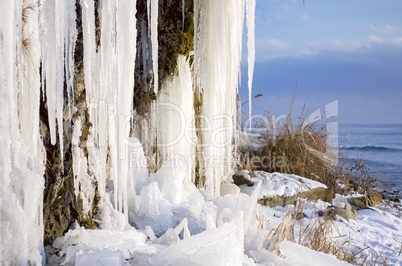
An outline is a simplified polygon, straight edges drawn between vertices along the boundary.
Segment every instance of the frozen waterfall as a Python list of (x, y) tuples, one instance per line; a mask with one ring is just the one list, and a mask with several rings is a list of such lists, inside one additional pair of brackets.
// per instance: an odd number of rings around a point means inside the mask
[[(172, 205), (183, 201), (185, 184), (195, 181), (196, 172), (205, 178), (204, 197), (211, 199), (219, 195), (221, 183), (232, 175), (235, 144), (235, 127), (237, 123), (237, 100), (244, 20), (246, 14), (249, 37), (248, 46), (249, 82), (250, 96), (254, 59), (254, 20), (255, 0), (194, 0), (194, 50), (189, 56), (179, 55), (174, 73), (160, 81), (158, 55), (161, 48), (158, 33), (158, 11), (161, 7), (158, 0), (147, 0), (145, 4), (148, 13), (147, 38), (142, 32), (137, 33), (137, 1), (100, 0), (54, 1), (15, 0), (2, 2), (0, 14), (0, 108), (3, 114), (0, 118), (0, 181), (0, 263), (37, 264), (44, 262), (43, 236), (43, 195), (46, 154), (42, 138), (45, 130), (40, 126), (39, 112), (41, 91), (47, 112), (51, 145), (59, 145), (62, 170), (67, 136), (71, 147), (72, 169), (74, 177), (75, 196), (81, 200), (84, 212), (90, 214), (95, 195), (95, 184), (102, 200), (113, 204), (114, 209), (123, 214), (125, 222), (129, 222), (129, 213), (134, 209), (141, 209), (141, 191), (152, 187), (151, 181), (158, 183), (158, 188)], [(138, 115), (133, 104), (135, 77), (136, 56), (139, 51), (148, 53), (139, 58), (151, 58), (152, 64), (144, 59), (143, 64), (152, 68), (153, 88), (156, 98), (147, 113), (146, 121), (148, 128), (138, 126), (134, 121)], [(82, 33), (84, 81), (80, 90), (85, 90), (85, 99), (81, 106), (75, 106), (74, 92), (77, 88), (75, 47)], [(75, 113), (78, 108), (85, 108), (91, 126), (83, 138), (83, 118)], [(160, 160), (159, 170), (149, 176), (147, 160)], [(143, 150), (145, 143), (156, 150), (153, 158), (145, 158)], [(185, 0), (180, 3), (180, 26), (184, 30)], [(77, 16), (82, 20), (82, 32), (77, 30)], [(150, 43), (138, 43), (139, 34)], [(196, 115), (195, 104), (200, 105)], [(137, 199), (137, 207), (131, 203)], [(77, 4), (82, 12), (77, 13)], [(195, 103), (195, 94), (200, 95)]]

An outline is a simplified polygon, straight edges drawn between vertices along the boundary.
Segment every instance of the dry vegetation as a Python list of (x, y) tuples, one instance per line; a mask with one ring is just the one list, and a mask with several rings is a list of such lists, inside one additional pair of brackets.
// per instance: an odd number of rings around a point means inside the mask
[[(339, 259), (351, 263), (357, 263), (357, 254), (354, 254), (348, 250), (349, 242), (345, 237), (340, 234), (340, 232), (333, 221), (319, 218), (306, 225), (303, 225), (300, 213), (303, 211), (303, 203), (299, 202), (294, 210), (286, 212), (280, 224), (276, 228), (272, 230), (269, 236), (269, 243), (266, 250), (274, 252), (280, 255), (279, 244), (284, 241), (292, 241), (316, 251), (333, 255)], [(298, 228), (298, 236), (296, 239), (295, 234)], [(298, 225), (301, 227), (296, 227)]]
[[(269, 172), (277, 172), (300, 175), (323, 183), (336, 192), (342, 194), (353, 192), (364, 194), (376, 191), (376, 180), (371, 177), (368, 169), (365, 165), (363, 160), (357, 160), (349, 165), (342, 165), (332, 166), (329, 158), (322, 156), (326, 150), (327, 141), (329, 134), (325, 124), (313, 123), (308, 123), (309, 114), (303, 110), (296, 124), (292, 118), (292, 113), (293, 99), (290, 110), (284, 123), (280, 125), (274, 122), (270, 113), (266, 118), (268, 122), (253, 127), (266, 130), (262, 136), (263, 140), (261, 146), (257, 149), (240, 148), (241, 153), (239, 161), (242, 168), (254, 171), (259, 170)], [(338, 148), (338, 158), (342, 156)], [(327, 123), (332, 121), (321, 121)], [(270, 127), (266, 128), (267, 123)]]

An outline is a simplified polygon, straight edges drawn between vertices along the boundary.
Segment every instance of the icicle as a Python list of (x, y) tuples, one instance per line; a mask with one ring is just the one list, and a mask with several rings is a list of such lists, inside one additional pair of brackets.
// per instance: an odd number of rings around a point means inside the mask
[(182, 31), (184, 31), (184, 27), (185, 15), (185, 0), (182, 0)]
[[(65, 70), (66, 66), (65, 62), (66, 46), (71, 45), (67, 40), (71, 40), (69, 34), (75, 26), (71, 21), (71, 17), (70, 13), (75, 10), (68, 3), (69, 1), (66, 0), (62, 1), (43, 1), (41, 8), (43, 19), (41, 20), (42, 40), (42, 81), (45, 83), (51, 140), (52, 145), (56, 143), (56, 121), (59, 138), (61, 160), (63, 163), (64, 147), (63, 131), (64, 99), (63, 93), (65, 77)], [(70, 79), (71, 73), (69, 71), (67, 79)], [(68, 62), (70, 68), (71, 70), (71, 62)], [(66, 56), (71, 58), (71, 53)]]
[(255, 12), (256, 0), (246, 0), (246, 11), (247, 15), (246, 16), (248, 35), (248, 40), (247, 44), (248, 48), (248, 92), (249, 100), (248, 98), (249, 104), (249, 128), (251, 131), (252, 125), (252, 88), (253, 78), (255, 59)]
[[(194, 121), (193, 86), (190, 64), (184, 55), (178, 55), (177, 70), (175, 74), (165, 80), (161, 86), (161, 92), (158, 96), (157, 125), (158, 130), (157, 134), (158, 146), (161, 150), (161, 155), (168, 160), (172, 161), (176, 160), (176, 168), (180, 169), (180, 172), (186, 174), (184, 176), (190, 180), (193, 167), (195, 145), (194, 140), (195, 136), (193, 128), (188, 123), (188, 121)], [(178, 162), (178, 157), (185, 158), (184, 162)], [(176, 196), (182, 192), (176, 191)], [(180, 176), (175, 174), (176, 180)]]
[(152, 53), (153, 71), (154, 79), (153, 77), (154, 85), (154, 92), (156, 96), (158, 92), (159, 81), (158, 72), (158, 0), (151, 0), (151, 33)]
[(95, 21), (94, 0), (81, 0), (82, 14), (82, 25), (84, 48), (84, 71), (85, 85), (87, 105), (90, 106), (91, 100), (93, 99), (94, 81), (94, 75), (95, 77), (94, 69), (97, 63), (93, 61), (96, 60), (95, 52), (96, 54), (95, 31)]
[(118, 124), (116, 137), (118, 137), (117, 143), (118, 155), (119, 157), (117, 162), (119, 170), (118, 177), (119, 184), (116, 190), (118, 197), (118, 206), (119, 210), (125, 213), (128, 219), (128, 194), (129, 186), (128, 175), (129, 159), (128, 147), (131, 143), (129, 142), (130, 124), (130, 118), (132, 107), (132, 103), (134, 87), (134, 75), (136, 51), (136, 21), (135, 17), (136, 9), (136, 1), (125, 0), (118, 2), (116, 26), (117, 32), (117, 57), (118, 75), (117, 98), (117, 104)]
[[(4, 115), (0, 116), (0, 130), (1, 134), (0, 143), (0, 178), (2, 186), (0, 188), (0, 210), (1, 214), (0, 225), (0, 263), (7, 265), (22, 264), (42, 264), (43, 246), (42, 238), (43, 226), (40, 213), (43, 200), (42, 193), (44, 183), (43, 176), (43, 159), (40, 155), (39, 150), (41, 142), (38, 136), (39, 124), (39, 63), (38, 16), (36, 7), (25, 11), (27, 16), (22, 21), (23, 6), (23, 0), (2, 2), (0, 21), (0, 109)], [(29, 45), (24, 45), (23, 41), (29, 40)], [(30, 4), (25, 2), (24, 7)]]
[(151, 1), (153, 0), (147, 0), (147, 13), (148, 29), (148, 37), (150, 37), (151, 27)]
[(55, 1), (44, 1), (42, 9), (43, 14), (42, 27), (43, 36), (42, 41), (42, 69), (43, 73), (42, 75), (45, 81), (45, 88), (47, 103), (48, 115), (49, 127), (51, 139), (51, 143), (54, 144), (56, 143), (56, 104), (57, 98), (56, 93), (57, 61), (57, 51), (56, 42), (57, 36), (56, 32), (55, 11)]
[(209, 130), (202, 131), (204, 141), (203, 145), (206, 174), (206, 183), (207, 191), (219, 196), (220, 183), (231, 174), (232, 168), (229, 163), (215, 167), (208, 160), (212, 158), (229, 161), (233, 158), (232, 140), (233, 136), (233, 124), (236, 124), (236, 99), (238, 87), (238, 75), (240, 67), (242, 35), (245, 7), (245, 1), (221, 0), (223, 1), (202, 1), (195, 2), (195, 50), (194, 61), (195, 85), (199, 91), (203, 91), (203, 114), (209, 123), (202, 127)]
[(69, 113), (69, 120), (72, 116), (72, 106), (74, 99), (74, 80), (75, 64), (74, 60), (75, 44), (77, 39), (76, 18), (75, 6), (75, 2), (71, 1), (67, 1), (66, 5), (67, 21), (65, 27), (66, 46), (65, 67), (66, 78), (68, 103)]

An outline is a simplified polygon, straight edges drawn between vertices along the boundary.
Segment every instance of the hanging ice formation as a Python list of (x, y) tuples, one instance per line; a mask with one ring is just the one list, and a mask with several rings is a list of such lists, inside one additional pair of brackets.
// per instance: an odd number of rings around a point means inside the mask
[[(43, 256), (43, 222), (42, 211), (43, 207), (42, 192), (44, 183), (43, 174), (44, 169), (43, 162), (44, 157), (42, 143), (39, 137), (39, 111), (40, 77), (39, 73), (41, 56), (41, 52), (39, 40), (39, 26), (37, 18), (37, 10), (31, 9), (28, 17), (22, 17), (23, 8), (30, 4), (19, 0), (14, 1), (2, 1), (1, 5), (0, 26), (0, 109), (2, 114), (0, 118), (0, 223), (0, 265), (25, 264), (29, 261), (41, 265)], [(57, 107), (53, 106), (53, 114)]]
[[(206, 171), (206, 188), (213, 195), (219, 195), (220, 182), (231, 174), (232, 166), (233, 148), (232, 144), (234, 126), (237, 122), (236, 111), (236, 98), (238, 85), (238, 75), (240, 67), (245, 1), (195, 1), (195, 22), (194, 73), (195, 89), (200, 90), (203, 96), (202, 114), (204, 118), (201, 125), (203, 129), (203, 143), (202, 147), (204, 151), (202, 161)], [(219, 165), (214, 165), (215, 158), (219, 158)]]
[(248, 88), (249, 94), (248, 92), (249, 114), (249, 128), (251, 131), (252, 125), (252, 88), (254, 68), (255, 58), (255, 12), (256, 0), (248, 0), (246, 8), (246, 16), (248, 36), (248, 40), (247, 44), (248, 48)]
[[(71, 165), (74, 177), (75, 196), (82, 202), (84, 215), (90, 215), (98, 192), (103, 201), (108, 201), (108, 192), (113, 194), (111, 201), (116, 210), (122, 213), (127, 222), (132, 207), (130, 202), (151, 179), (157, 182), (160, 190), (172, 204), (181, 202), (184, 182), (195, 182), (195, 175), (204, 177), (205, 196), (212, 197), (219, 195), (220, 183), (232, 174), (234, 126), (237, 122), (236, 102), (242, 45), (243, 22), (246, 10), (249, 35), (249, 82), (250, 96), (254, 57), (254, 12), (255, 0), (194, 0), (194, 52), (190, 53), (191, 59), (179, 54), (173, 75), (168, 75), (159, 83), (158, 63), (159, 51), (165, 49), (159, 46), (158, 29), (159, 0), (142, 1), (147, 10), (148, 25), (142, 23), (137, 34), (136, 1), (126, 0), (104, 0), (50, 1), (17, 0), (2, 2), (0, 21), (0, 108), (3, 114), (0, 118), (0, 162), (1, 187), (0, 192), (0, 262), (32, 263), (41, 264), (43, 259), (43, 212), (44, 163), (46, 155), (41, 137), (46, 133), (40, 125), (39, 109), (41, 89), (47, 113), (51, 145), (59, 146), (62, 169), (66, 143), (70, 143)], [(146, 110), (148, 122), (137, 122), (139, 112), (133, 104), (136, 65), (141, 63), (145, 70), (152, 68), (153, 82), (148, 80), (145, 90), (151, 86), (157, 99), (156, 113)], [(83, 65), (84, 77), (83, 88), (75, 78), (77, 73), (75, 48), (80, 34), (76, 21), (82, 21)], [(160, 170), (148, 178), (143, 150), (146, 145), (161, 162)], [(178, 19), (184, 31), (185, 11), (189, 6), (182, 0), (182, 18)], [(86, 91), (84, 103), (74, 99), (76, 90)], [(151, 133), (151, 129), (137, 125), (154, 125), (158, 132)], [(172, 191), (169, 181), (175, 184), (177, 191)], [(76, 113), (81, 108), (85, 109), (84, 116)], [(150, 75), (145, 73), (143, 82)], [(84, 125), (85, 118), (91, 122)], [(77, 13), (77, 4), (81, 11)]]

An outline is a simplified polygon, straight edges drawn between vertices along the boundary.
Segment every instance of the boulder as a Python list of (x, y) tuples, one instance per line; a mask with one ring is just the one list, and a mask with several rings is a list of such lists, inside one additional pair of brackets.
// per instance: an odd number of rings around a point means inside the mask
[(357, 220), (357, 215), (355, 211), (351, 209), (347, 204), (344, 209), (336, 206), (331, 206), (326, 209), (324, 215), (326, 219), (329, 219), (334, 220), (336, 216), (337, 215), (349, 221), (350, 219), (355, 220)]
[(377, 193), (375, 193), (368, 195), (359, 197), (355, 197), (349, 198), (347, 199), (349, 203), (350, 204), (356, 209), (358, 210), (365, 209), (369, 207), (373, 207), (376, 204), (382, 200), (382, 198), (381, 194)]
[(236, 173), (232, 176), (234, 183), (238, 186), (245, 184), (248, 186), (253, 186), (254, 184), (254, 182), (252, 181), (248, 171), (247, 170), (243, 170)]
[(302, 198), (312, 200), (321, 200), (328, 203), (332, 204), (332, 199), (333, 201), (334, 194), (333, 190), (325, 188), (319, 187), (318, 187), (311, 190), (297, 194), (297, 195), (289, 197), (285, 199), (285, 205), (294, 204), (296, 204), (298, 198)]
[(265, 206), (272, 207), (278, 206), (295, 205), (297, 202), (298, 198), (302, 198), (312, 200), (321, 200), (329, 203), (332, 204), (333, 197), (334, 193), (333, 190), (319, 187), (308, 191), (300, 193), (296, 195), (288, 197), (283, 196), (265, 197), (262, 199), (258, 199), (258, 203)]

